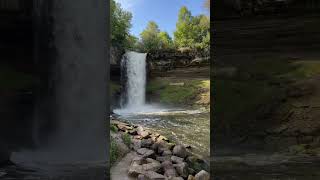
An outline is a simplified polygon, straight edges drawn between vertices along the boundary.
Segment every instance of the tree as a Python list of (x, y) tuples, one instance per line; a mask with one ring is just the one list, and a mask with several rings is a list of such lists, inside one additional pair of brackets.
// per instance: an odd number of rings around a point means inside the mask
[(131, 50), (137, 50), (138, 46), (138, 43), (139, 39), (133, 35), (128, 35), (127, 38), (127, 44), (126, 49)]
[(179, 47), (191, 47), (194, 42), (194, 41), (192, 37), (193, 32), (192, 21), (192, 17), (191, 12), (186, 8), (188, 7), (183, 6), (180, 10), (178, 16), (178, 20), (176, 24), (176, 30), (174, 33), (174, 43)]
[(159, 45), (161, 46), (158, 48), (163, 49), (169, 49), (173, 48), (173, 43), (172, 39), (167, 32), (160, 32), (158, 35), (160, 43)]
[(147, 26), (145, 30), (140, 34), (141, 41), (143, 48), (143, 50), (148, 51), (152, 50), (156, 50), (159, 49), (160, 45), (160, 40), (159, 35), (160, 31), (158, 26), (154, 21), (150, 21)]
[(111, 44), (114, 46), (123, 47), (121, 48), (126, 48), (131, 46), (128, 41), (130, 39), (130, 35), (129, 31), (131, 27), (131, 23), (132, 15), (131, 13), (122, 9), (119, 3), (117, 3), (113, 0), (111, 0), (110, 8), (111, 12)]
[(204, 50), (204, 49), (208, 49), (210, 45), (210, 20), (208, 16), (202, 15), (196, 16), (192, 16), (191, 12), (190, 12), (185, 6), (180, 9), (178, 17), (178, 21), (176, 25), (176, 30), (174, 33), (174, 43), (175, 43), (177, 47), (182, 48), (188, 47), (188, 48)]

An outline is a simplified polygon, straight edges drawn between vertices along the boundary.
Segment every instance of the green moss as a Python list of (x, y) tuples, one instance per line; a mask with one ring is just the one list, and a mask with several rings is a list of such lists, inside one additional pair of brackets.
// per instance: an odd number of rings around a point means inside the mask
[(125, 144), (129, 147), (131, 143), (131, 136), (129, 134), (125, 133), (122, 135), (122, 139), (124, 143)]
[(118, 147), (117, 144), (114, 139), (111, 138), (110, 145), (110, 162), (111, 166), (116, 162), (119, 157)]
[(0, 89), (3, 90), (19, 90), (29, 88), (27, 89), (31, 88), (34, 82), (34, 77), (33, 79), (32, 75), (16, 71), (16, 70), (7, 66), (1, 65), (0, 70)]

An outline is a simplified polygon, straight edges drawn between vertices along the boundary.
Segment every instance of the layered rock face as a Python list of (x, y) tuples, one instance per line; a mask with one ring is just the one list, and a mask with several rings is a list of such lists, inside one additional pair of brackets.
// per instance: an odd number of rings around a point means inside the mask
[[(213, 47), (214, 51), (213, 64), (225, 67), (214, 72), (215, 75), (222, 79), (237, 79), (238, 71), (248, 68), (253, 64), (257, 64), (265, 60), (274, 60), (276, 65), (278, 60), (302, 61), (311, 59), (316, 61), (319, 56), (320, 40), (319, 32), (320, 14), (312, 10), (319, 8), (317, 1), (306, 1), (302, 2), (292, 1), (286, 1), (287, 5), (281, 2), (284, 6), (280, 8), (288, 10), (280, 13), (272, 13), (271, 11), (263, 15), (241, 16), (240, 12), (235, 16), (231, 13), (226, 13), (230, 17), (237, 17), (235, 18), (216, 18), (213, 23), (214, 42)], [(306, 144), (304, 143), (319, 145), (319, 127), (317, 121), (319, 112), (313, 105), (318, 97), (317, 90), (313, 90), (311, 95), (309, 85), (301, 82), (296, 82), (293, 78), (292, 82), (288, 82), (280, 85), (282, 89), (287, 89), (284, 96), (277, 94), (273, 94), (275, 99), (272, 104), (261, 104), (265, 109), (260, 112), (256, 109), (252, 109), (250, 117), (242, 114), (237, 118), (238, 122), (237, 125), (232, 125), (227, 122), (222, 122), (231, 131), (223, 130), (225, 134), (238, 134), (233, 137), (243, 137), (243, 139), (239, 139), (238, 143), (244, 144), (246, 143), (262, 147), (265, 145), (273, 149), (281, 148), (296, 144)], [(271, 81), (262, 76), (258, 74), (250, 74), (241, 80), (229, 80), (235, 83), (244, 84), (250, 81), (264, 82)], [(274, 70), (274, 67), (264, 66), (265, 71)], [(288, 111), (283, 110), (283, 104), (290, 106)], [(305, 105), (297, 107), (294, 105), (300, 101)], [(318, 78), (308, 78), (312, 82), (316, 82)], [(216, 106), (219, 106), (221, 99), (216, 101)], [(294, 13), (299, 7), (301, 11), (296, 14)], [(214, 115), (214, 119), (224, 119), (222, 118)], [(253, 83), (252, 88), (253, 88), (258, 85)], [(302, 3), (304, 6), (295, 7)], [(221, 78), (219, 72), (225, 76)], [(226, 114), (234, 112), (223, 112)], [(224, 70), (229, 70), (226, 72), (221, 72)], [(216, 92), (222, 94), (225, 92)], [(248, 99), (242, 99), (244, 102)], [(220, 131), (217, 129), (216, 134)], [(238, 91), (235, 87), (234, 91)], [(252, 140), (255, 138), (259, 140)]]
[(320, 9), (320, 5), (319, 1), (315, 0), (306, 0), (302, 1), (298, 0), (224, 0), (222, 1), (218, 1), (213, 3), (214, 9), (215, 9), (214, 13), (216, 18), (235, 17), (251, 16), (260, 15), (276, 14), (291, 13), (300, 13), (316, 11)]

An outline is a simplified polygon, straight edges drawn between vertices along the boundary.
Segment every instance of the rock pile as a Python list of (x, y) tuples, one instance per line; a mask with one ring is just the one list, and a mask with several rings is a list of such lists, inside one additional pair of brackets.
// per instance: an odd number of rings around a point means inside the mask
[(137, 178), (139, 180), (209, 180), (211, 176), (205, 170), (193, 168), (192, 164), (200, 160), (191, 154), (184, 145), (177, 145), (169, 141), (167, 138), (156, 133), (152, 133), (144, 129), (140, 126), (130, 125), (126, 123), (114, 120), (110, 123), (117, 128), (120, 133), (126, 133), (130, 134), (132, 138), (130, 147), (132, 150), (137, 152), (137, 156), (133, 159), (129, 168), (128, 169), (128, 174), (133, 177)]

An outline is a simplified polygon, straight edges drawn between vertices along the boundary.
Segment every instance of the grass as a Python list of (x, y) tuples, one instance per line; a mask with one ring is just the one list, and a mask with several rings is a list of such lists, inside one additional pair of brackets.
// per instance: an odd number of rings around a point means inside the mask
[(131, 141), (131, 136), (129, 134), (125, 133), (122, 135), (122, 139), (124, 143), (125, 144), (129, 147), (130, 147)]
[(34, 82), (34, 78), (29, 74), (24, 73), (16, 71), (15, 69), (8, 67), (10, 66), (1, 65), (0, 68), (0, 89), (3, 90), (19, 90), (29, 88), (31, 88)]
[(119, 157), (118, 147), (117, 144), (114, 139), (111, 138), (110, 147), (110, 162), (111, 166), (116, 162)]
[[(208, 80), (181, 80), (177, 81), (161, 80), (154, 80), (150, 82), (149, 82), (146, 90), (148, 94), (157, 94), (159, 97), (161, 103), (170, 104), (177, 104), (190, 105), (195, 104), (196, 100), (198, 100), (200, 94), (205, 93), (209, 94), (210, 85), (210, 81)], [(183, 83), (183, 85), (173, 85), (169, 83)]]
[(114, 132), (118, 132), (118, 128), (114, 125), (111, 125), (110, 128), (111, 131)]

